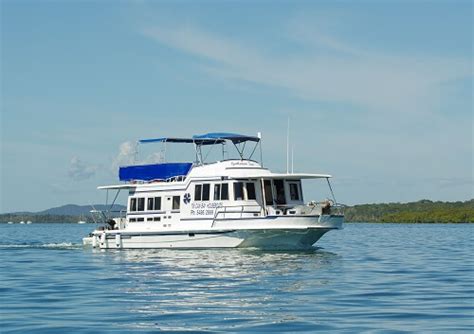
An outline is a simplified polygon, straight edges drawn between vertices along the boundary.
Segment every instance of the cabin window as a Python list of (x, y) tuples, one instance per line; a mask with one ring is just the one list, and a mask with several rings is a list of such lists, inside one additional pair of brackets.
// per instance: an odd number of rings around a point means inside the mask
[(173, 210), (179, 210), (180, 208), (180, 196), (173, 196), (172, 209)]
[(221, 198), (221, 184), (215, 184), (214, 187), (214, 200), (220, 200)]
[(137, 199), (135, 198), (130, 198), (130, 207), (129, 211), (137, 211)]
[(131, 218), (130, 217), (129, 222), (136, 222), (136, 218)]
[(290, 199), (293, 201), (298, 201), (300, 200), (300, 196), (298, 184), (296, 183), (289, 183), (290, 191)]
[(194, 200), (197, 201), (209, 201), (210, 197), (210, 184), (200, 184), (195, 186), (195, 191)]
[(153, 221), (153, 218), (151, 217), (146, 219), (148, 220), (146, 221)]
[(224, 183), (222, 184), (221, 193), (221, 200), (229, 200), (229, 188), (228, 183)]
[(248, 182), (250, 183), (246, 183), (247, 197), (248, 200), (256, 200), (256, 196), (255, 185), (253, 182)]
[(273, 200), (272, 187), (271, 180), (265, 180), (264, 183), (265, 201), (267, 205), (273, 205)]
[(147, 199), (147, 210), (152, 211), (157, 210), (161, 210), (161, 197), (152, 197)]
[(199, 185), (195, 185), (195, 189), (194, 200), (197, 201), (201, 201), (202, 197), (202, 185), (198, 184)]
[(144, 222), (144, 218), (137, 218), (137, 222)]
[(154, 210), (161, 210), (161, 197), (155, 197), (154, 200), (155, 198), (154, 206)]
[(209, 201), (210, 197), (210, 184), (203, 184), (202, 199), (202, 201)]
[(153, 220), (155, 221), (159, 221), (162, 219), (159, 217), (154, 217)]
[(228, 183), (225, 183), (221, 184), (215, 184), (214, 187), (214, 200), (228, 200), (229, 198), (229, 190)]
[(243, 200), (243, 183), (241, 182), (237, 182), (235, 183), (234, 184), (234, 199), (237, 200)]
[(145, 198), (138, 198), (137, 211), (144, 211), (145, 209)]

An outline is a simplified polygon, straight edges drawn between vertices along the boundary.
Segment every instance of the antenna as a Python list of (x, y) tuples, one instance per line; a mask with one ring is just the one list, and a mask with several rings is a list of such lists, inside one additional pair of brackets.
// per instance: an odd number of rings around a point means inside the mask
[(294, 146), (292, 143), (291, 158), (291, 172), (293, 175), (294, 171)]
[(288, 115), (287, 132), (287, 141), (286, 163), (286, 172), (288, 175), (289, 171), (289, 144), (290, 138), (289, 140), (290, 134), (290, 118)]

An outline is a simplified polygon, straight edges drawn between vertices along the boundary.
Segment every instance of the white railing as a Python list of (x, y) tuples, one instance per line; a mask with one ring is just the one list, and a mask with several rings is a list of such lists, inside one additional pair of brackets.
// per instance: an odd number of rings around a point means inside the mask
[(265, 216), (270, 215), (343, 215), (344, 205), (324, 202), (313, 202), (315, 201), (302, 205), (284, 205), (268, 206), (265, 208), (259, 205), (236, 205), (224, 206), (216, 208), (213, 218), (213, 221), (211, 227), (214, 227), (215, 221), (219, 219), (225, 219), (227, 215), (233, 215), (230, 218), (240, 219), (245, 217), (244, 214), (253, 214), (251, 217)]
[[(243, 218), (245, 213), (253, 214), (253, 217), (260, 216), (263, 214), (263, 208), (259, 205), (252, 205), (245, 204), (241, 205), (234, 205), (224, 206), (216, 208), (213, 219), (212, 226), (213, 227), (216, 219), (225, 219), (227, 214), (234, 214), (232, 218), (240, 219)], [(253, 210), (247, 208), (254, 208)], [(237, 216), (234, 215), (237, 214)]]

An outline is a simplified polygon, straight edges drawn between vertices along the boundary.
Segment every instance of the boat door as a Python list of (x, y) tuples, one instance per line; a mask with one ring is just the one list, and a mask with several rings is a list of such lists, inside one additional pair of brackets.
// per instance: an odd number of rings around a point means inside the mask
[(263, 180), (263, 188), (265, 203), (267, 214), (272, 214), (282, 212), (275, 207), (279, 206), (283, 207), (287, 204), (285, 191), (284, 180), (282, 179), (277, 179), (271, 180)]

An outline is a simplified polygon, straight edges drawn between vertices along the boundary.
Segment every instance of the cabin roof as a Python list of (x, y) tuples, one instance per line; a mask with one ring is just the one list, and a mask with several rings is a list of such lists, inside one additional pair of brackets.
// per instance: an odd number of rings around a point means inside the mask
[(235, 179), (245, 178), (248, 179), (254, 178), (273, 179), (285, 179), (290, 180), (309, 179), (330, 178), (333, 176), (326, 174), (320, 174), (300, 173), (247, 173), (240, 175), (233, 175), (232, 178)]

